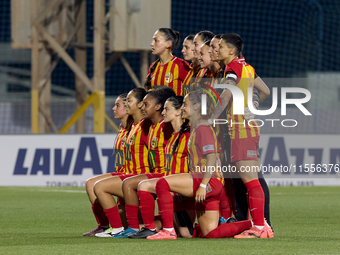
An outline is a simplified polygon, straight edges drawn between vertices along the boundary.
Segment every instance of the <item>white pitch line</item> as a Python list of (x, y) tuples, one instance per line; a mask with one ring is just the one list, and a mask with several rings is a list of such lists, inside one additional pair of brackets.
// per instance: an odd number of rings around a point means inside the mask
[(36, 191), (49, 192), (58, 192), (73, 193), (86, 193), (86, 191), (78, 190), (38, 190)]

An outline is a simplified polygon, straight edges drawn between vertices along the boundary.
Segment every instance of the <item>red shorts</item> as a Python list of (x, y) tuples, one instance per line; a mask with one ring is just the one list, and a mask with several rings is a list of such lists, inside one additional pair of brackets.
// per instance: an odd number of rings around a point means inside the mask
[(156, 173), (148, 173), (144, 174), (146, 175), (148, 179), (159, 178), (166, 176), (164, 175), (166, 174)]
[(132, 177), (137, 175), (139, 174), (120, 174), (119, 176), (122, 181), (123, 181), (127, 178)]
[(113, 176), (116, 176), (119, 175), (124, 173), (111, 172), (110, 174)]
[[(200, 203), (196, 203), (196, 210), (215, 211), (219, 211), (220, 209), (220, 195), (224, 187), (221, 182), (221, 181), (216, 178), (211, 178), (207, 186), (206, 200), (205, 201)], [(202, 178), (193, 178), (193, 196), (195, 199), (196, 193), (196, 192), (200, 186), (201, 182), (202, 182)]]
[(231, 139), (231, 149), (230, 158), (231, 163), (234, 162), (242, 160), (253, 160), (257, 161), (258, 159), (258, 154), (259, 136), (255, 136), (257, 137), (251, 137), (239, 139), (240, 138)]

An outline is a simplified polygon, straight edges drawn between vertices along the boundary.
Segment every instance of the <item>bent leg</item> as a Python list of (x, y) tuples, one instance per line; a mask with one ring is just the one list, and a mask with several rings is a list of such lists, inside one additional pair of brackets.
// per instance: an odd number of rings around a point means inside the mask
[(138, 194), (140, 206), (140, 209), (144, 224), (147, 229), (154, 230), (156, 229), (155, 223), (154, 219), (155, 219), (154, 213), (155, 209), (155, 199), (152, 193), (155, 194), (156, 192), (156, 184), (158, 180), (158, 178), (153, 178), (155, 179), (144, 180), (138, 184)]
[(105, 174), (104, 174), (87, 179), (86, 184), (86, 191), (89, 199), (92, 204), (99, 201), (96, 201), (97, 198), (94, 192), (93, 188), (95, 184), (97, 181), (105, 179), (113, 176), (109, 173)]
[(122, 182), (119, 176), (113, 176), (108, 178), (101, 180), (96, 183), (94, 187), (94, 192), (104, 210), (104, 212), (110, 223), (112, 228), (118, 229), (122, 228), (121, 220), (116, 202), (112, 195), (116, 195), (117, 196), (122, 197)]
[(217, 228), (211, 231), (207, 234), (206, 233), (205, 238), (227, 238), (232, 237), (252, 227), (252, 224), (250, 220), (246, 220), (244, 221), (235, 222), (231, 223), (227, 223), (219, 225)]
[(131, 177), (128, 178), (124, 180), (122, 186), (122, 190), (124, 195), (126, 214), (129, 227), (133, 228), (134, 230), (139, 229), (139, 221), (138, 217), (139, 209), (139, 201), (137, 193), (137, 189), (139, 182), (148, 178), (145, 174), (141, 174), (143, 175), (138, 175)]
[(157, 181), (156, 188), (157, 198), (159, 209), (163, 222), (163, 227), (169, 229), (173, 228), (173, 198), (171, 194), (171, 191), (178, 193), (184, 196), (191, 197), (193, 196), (193, 181), (190, 174), (177, 174), (161, 178)]
[(219, 220), (219, 211), (217, 210), (215, 211), (197, 211), (197, 215), (198, 221), (199, 224), (203, 235), (206, 236), (208, 233), (217, 228)]

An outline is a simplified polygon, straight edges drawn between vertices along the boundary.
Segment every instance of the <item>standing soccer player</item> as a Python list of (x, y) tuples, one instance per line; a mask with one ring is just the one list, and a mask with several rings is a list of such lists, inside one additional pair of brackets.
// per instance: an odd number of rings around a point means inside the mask
[[(125, 104), (127, 93), (126, 94), (122, 94), (117, 97), (114, 108), (112, 108), (115, 118), (121, 121), (119, 132), (116, 139), (114, 147), (116, 156), (116, 170), (114, 173), (110, 173), (104, 174), (91, 178), (86, 181), (86, 191), (90, 201), (92, 205), (92, 210), (98, 224), (98, 228), (86, 233), (82, 236), (94, 236), (95, 234), (104, 232), (105, 230), (109, 228), (109, 223), (107, 218), (96, 196), (93, 191), (94, 184), (98, 181), (106, 178), (110, 177), (119, 173), (124, 173), (124, 163), (125, 155), (124, 150), (127, 136), (129, 132), (132, 125), (133, 121), (129, 116), (126, 111)], [(121, 213), (120, 212), (121, 217), (125, 217), (125, 210), (123, 205), (121, 206), (119, 205)], [(119, 200), (118, 204), (123, 204), (123, 201)], [(124, 222), (125, 226), (128, 223)]]
[(152, 50), (152, 54), (160, 57), (153, 63), (152, 63), (148, 71), (148, 74), (144, 83), (144, 86), (146, 90), (153, 88), (169, 87), (173, 89), (177, 95), (183, 95), (183, 82), (189, 71), (189, 64), (185, 61), (177, 57), (172, 55), (172, 52), (177, 49), (180, 43), (180, 36), (179, 32), (174, 30), (170, 28), (159, 28), (155, 33), (152, 40), (151, 44)]
[[(135, 88), (128, 93), (125, 105), (127, 113), (132, 116), (134, 122), (128, 135), (126, 140), (125, 153), (125, 163), (124, 165), (125, 173), (103, 179), (95, 183), (94, 188), (94, 193), (98, 199), (111, 225), (112, 229), (95, 235), (97, 237), (110, 237), (123, 231), (124, 231), (116, 203), (112, 195), (114, 195), (123, 198), (122, 186), (123, 180), (132, 176), (143, 173), (148, 173), (150, 170), (148, 158), (147, 140), (149, 128), (151, 124), (150, 120), (145, 119), (141, 110), (143, 103), (143, 99), (147, 93), (144, 88)], [(125, 205), (126, 212), (130, 206)]]
[[(263, 238), (272, 237), (271, 229), (269, 231), (264, 219), (264, 194), (258, 179), (258, 175), (257, 171), (241, 171), (243, 167), (258, 167), (259, 170), (258, 155), (258, 145), (260, 134), (260, 129), (255, 121), (250, 126), (243, 115), (235, 115), (233, 112), (234, 106), (232, 96), (230, 90), (225, 90), (221, 95), (223, 106), (218, 107), (215, 112), (215, 116), (220, 115), (223, 110), (230, 101), (231, 105), (227, 113), (229, 133), (231, 141), (230, 146), (230, 162), (235, 165), (242, 180), (248, 191), (248, 204), (254, 223), (253, 227), (239, 235), (236, 235), (235, 238)], [(232, 33), (224, 34), (221, 39), (218, 58), (226, 65), (225, 72), (225, 83), (236, 86), (242, 90), (244, 96), (248, 99), (248, 88), (254, 86), (255, 72), (254, 68), (245, 62), (241, 54), (243, 47), (242, 38), (237, 34)], [(248, 108), (246, 100), (244, 104)]]
[(197, 58), (195, 56), (194, 58), (194, 53), (193, 51), (195, 46), (193, 41), (195, 36), (195, 34), (190, 34), (192, 35), (187, 36), (184, 41), (183, 44), (183, 48), (181, 52), (183, 53), (183, 56), (186, 61), (191, 61), (190, 68), (190, 69), (188, 73), (183, 82), (183, 96), (184, 96), (190, 92), (191, 87), (192, 79), (195, 78), (201, 67), (199, 62)]
[[(208, 41), (212, 41), (210, 40), (214, 37), (214, 33), (204, 30), (205, 31), (201, 31), (195, 35), (194, 40), (194, 44), (193, 53), (195, 58), (200, 59), (200, 53), (202, 45)], [(194, 84), (200, 82), (201, 79), (204, 78), (209, 78), (213, 77), (213, 74), (210, 73), (207, 68), (201, 68), (197, 74), (195, 78), (196, 78)]]
[[(234, 178), (232, 182), (230, 182), (230, 178), (225, 178), (225, 182), (230, 184), (226, 186), (227, 193), (230, 200), (231, 205), (235, 214), (237, 220), (243, 220), (248, 219), (248, 208), (247, 189), (240, 178)], [(253, 92), (253, 103), (255, 108), (257, 109), (260, 103), (264, 101), (270, 94), (269, 88), (267, 86), (259, 76), (255, 73), (254, 87)], [(267, 222), (271, 227), (270, 216), (270, 210), (269, 206), (270, 202), (270, 195), (268, 186), (263, 176), (262, 171), (258, 173), (259, 180), (265, 196), (265, 200), (264, 215)], [(223, 60), (218, 60), (219, 50), (219, 44), (222, 34), (219, 34), (214, 37), (211, 42), (210, 46), (211, 60), (213, 61), (217, 61), (222, 68), (225, 69), (225, 65)], [(230, 163), (230, 138), (229, 133), (228, 126), (223, 126), (224, 139), (220, 139), (224, 142), (225, 162)], [(246, 107), (244, 116), (247, 121), (255, 118), (254, 114), (251, 113), (248, 107)], [(222, 71), (220, 78), (225, 78), (226, 74)], [(226, 113), (222, 113), (222, 116), (216, 118), (221, 118), (223, 119), (226, 115)]]

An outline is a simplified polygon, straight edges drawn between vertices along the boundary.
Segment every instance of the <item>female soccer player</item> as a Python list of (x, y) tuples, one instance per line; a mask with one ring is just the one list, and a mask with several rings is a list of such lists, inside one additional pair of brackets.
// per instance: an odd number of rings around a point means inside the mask
[(148, 74), (144, 83), (144, 86), (146, 90), (153, 88), (158, 88), (166, 86), (171, 88), (175, 91), (176, 95), (183, 95), (182, 85), (185, 78), (189, 70), (189, 64), (185, 61), (172, 55), (172, 52), (177, 49), (180, 43), (180, 36), (179, 32), (169, 28), (159, 28), (155, 33), (152, 40), (151, 44), (152, 50), (152, 54), (159, 56), (159, 59), (152, 63), (148, 71)]
[[(168, 176), (168, 175), (180, 173), (188, 173), (187, 156), (187, 145), (190, 135), (190, 129), (187, 125), (188, 121), (183, 122), (181, 108), (183, 101), (183, 96), (175, 96), (169, 98), (165, 103), (163, 113), (165, 123), (171, 123), (173, 130), (173, 132), (169, 141), (165, 148), (166, 160), (164, 175)], [(138, 185), (138, 194), (141, 212), (145, 227), (135, 234), (129, 236), (129, 238), (137, 239), (144, 238), (148, 236), (156, 234), (156, 228), (154, 220), (155, 203), (156, 185), (158, 178), (153, 178), (153, 179), (141, 181)]]
[[(144, 88), (135, 88), (128, 93), (125, 105), (127, 113), (132, 116), (134, 122), (128, 135), (126, 140), (125, 155), (125, 162), (124, 167), (125, 173), (103, 179), (95, 183), (94, 188), (94, 193), (98, 199), (113, 230), (108, 230), (102, 233), (95, 234), (98, 237), (110, 237), (123, 231), (124, 230), (118, 211), (117, 205), (112, 195), (123, 197), (122, 188), (122, 183), (124, 179), (137, 174), (146, 173), (150, 172), (148, 157), (147, 140), (149, 128), (152, 123), (148, 120), (144, 119), (141, 109), (143, 105), (143, 99), (147, 93)], [(129, 205), (125, 205), (126, 211), (129, 211)]]
[(184, 96), (190, 92), (190, 88), (192, 81), (192, 79), (196, 77), (197, 74), (200, 69), (200, 64), (198, 60), (194, 55), (194, 45), (193, 40), (195, 36), (195, 34), (190, 34), (190, 35), (186, 37), (183, 43), (183, 48), (181, 52), (183, 53), (183, 56), (186, 61), (191, 61), (190, 68), (190, 69), (186, 77), (183, 82), (183, 96)]
[(199, 59), (202, 71), (203, 69), (206, 71), (200, 73), (197, 78), (208, 78), (207, 82), (203, 82), (206, 84), (212, 87), (214, 87), (214, 85), (218, 80), (222, 71), (221, 67), (217, 61), (212, 61), (211, 58), (209, 50), (211, 41), (209, 40), (202, 44), (200, 51)]
[[(121, 121), (120, 129), (115, 142), (116, 166), (116, 172), (104, 174), (91, 178), (86, 181), (86, 191), (90, 201), (92, 205), (92, 210), (98, 224), (98, 228), (82, 235), (84, 236), (93, 236), (98, 233), (104, 232), (105, 230), (109, 228), (109, 223), (101, 206), (96, 196), (93, 191), (94, 184), (98, 181), (112, 176), (118, 173), (122, 173), (124, 170), (124, 160), (125, 156), (124, 151), (126, 139), (131, 127), (133, 120), (129, 116), (126, 111), (125, 104), (127, 93), (118, 96), (116, 100), (115, 105), (112, 109), (114, 114), (115, 118)], [(121, 216), (123, 219), (125, 216), (125, 211), (123, 206), (119, 206)], [(127, 224), (126, 219), (123, 225)]]
[(163, 222), (163, 229), (156, 234), (146, 238), (150, 240), (169, 239), (176, 239), (177, 237), (173, 227), (173, 200), (171, 192), (175, 192), (186, 197), (195, 197), (198, 221), (203, 234), (206, 238), (219, 237), (229, 237), (241, 232), (246, 229), (251, 227), (251, 221), (243, 221), (232, 223), (218, 225), (219, 221), (220, 198), (223, 187), (223, 179), (218, 172), (213, 172), (208, 169), (216, 167), (217, 144), (216, 135), (206, 119), (210, 117), (214, 109), (213, 103), (211, 98), (207, 97), (208, 106), (207, 107), (207, 115), (201, 116), (201, 101), (202, 93), (199, 91), (194, 91), (186, 95), (182, 109), (184, 118), (192, 120), (192, 129), (188, 145), (190, 158), (189, 165), (192, 173), (175, 174), (161, 178), (157, 181), (156, 190), (161, 215)]
[[(194, 57), (198, 59), (200, 58), (200, 51), (203, 44), (208, 41), (211, 41), (214, 36), (214, 35), (212, 32), (208, 31), (199, 31), (201, 32), (197, 33), (194, 39), (194, 47), (193, 49)], [(199, 72), (197, 73), (196, 78), (196, 82), (199, 82), (203, 77), (206, 78), (210, 78), (214, 76), (208, 72), (207, 68), (201, 68)]]
[(122, 186), (126, 208), (126, 214), (129, 227), (123, 232), (113, 236), (116, 238), (126, 238), (130, 235), (137, 232), (139, 229), (139, 221), (138, 219), (139, 203), (137, 192), (138, 183), (143, 180), (162, 177), (165, 172), (165, 162), (166, 158), (164, 149), (173, 131), (170, 123), (165, 123), (161, 114), (164, 108), (165, 101), (170, 97), (176, 95), (172, 89), (166, 87), (149, 92), (143, 100), (144, 104), (142, 108), (145, 118), (150, 119), (152, 124), (149, 131), (148, 141), (148, 145), (150, 168), (150, 173), (142, 174), (125, 179)]
[[(260, 129), (255, 121), (250, 126), (243, 115), (234, 115), (233, 110), (234, 106), (231, 97), (232, 96), (230, 90), (225, 90), (220, 96), (223, 101), (223, 107), (219, 107), (215, 116), (219, 115), (231, 99), (231, 106), (228, 110), (228, 125), (231, 142), (230, 143), (230, 162), (235, 165), (242, 180), (248, 191), (249, 207), (254, 223), (253, 227), (239, 235), (236, 235), (235, 238), (264, 238), (271, 237), (272, 233), (268, 235), (268, 230), (264, 218), (264, 194), (258, 179), (258, 175), (257, 171), (240, 171), (245, 167), (259, 167), (258, 158), (258, 145), (260, 133)], [(223, 35), (220, 41), (218, 59), (224, 63), (225, 67), (225, 82), (236, 86), (241, 89), (245, 98), (248, 98), (248, 88), (253, 86), (257, 87), (256, 82), (254, 86), (255, 72), (254, 68), (245, 62), (244, 58), (241, 57), (243, 46), (242, 38), (237, 34), (231, 33)], [(245, 102), (245, 107), (248, 107), (247, 102)], [(260, 100), (261, 98), (261, 88), (260, 90)]]

